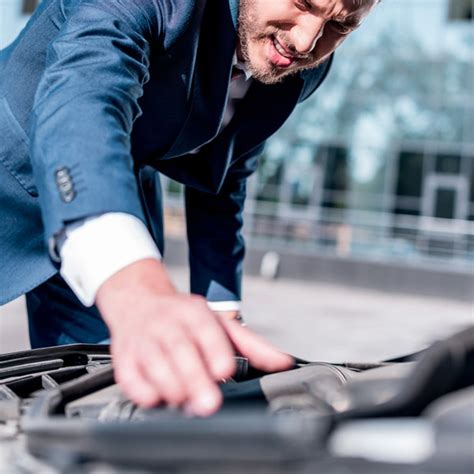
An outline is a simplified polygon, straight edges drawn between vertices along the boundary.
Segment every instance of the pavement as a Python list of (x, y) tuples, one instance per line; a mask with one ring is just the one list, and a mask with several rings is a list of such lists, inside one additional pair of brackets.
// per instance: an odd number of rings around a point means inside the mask
[[(281, 279), (270, 281), (248, 275), (244, 280), (244, 294), (243, 313), (248, 326), (277, 345), (280, 349), (306, 359), (335, 362), (346, 361), (377, 361), (418, 350), (438, 339), (443, 338), (469, 325), (474, 323), (474, 294), (472, 303), (434, 298), (420, 297), (310, 282)], [(21, 298), (0, 308), (0, 354), (29, 348), (24, 298)], [(184, 292), (187, 287), (187, 271), (182, 268), (170, 268), (175, 284)]]

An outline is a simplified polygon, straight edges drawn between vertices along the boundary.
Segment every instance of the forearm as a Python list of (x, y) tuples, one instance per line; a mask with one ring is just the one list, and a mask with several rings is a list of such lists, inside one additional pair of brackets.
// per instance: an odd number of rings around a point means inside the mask
[(129, 1), (126, 9), (117, 2), (99, 2), (86, 0), (65, 11), (67, 18), (48, 50), (45, 69), (37, 89), (31, 117), (31, 157), (42, 210), (46, 238), (50, 239), (69, 223), (95, 214), (109, 212), (123, 212), (144, 219), (137, 184), (132, 165), (130, 135), (133, 123), (140, 113), (138, 101), (143, 92), (143, 86), (148, 78), (150, 28), (148, 24), (148, 9), (151, 2)]
[[(153, 258), (146, 258), (134, 262), (124, 267), (109, 278), (98, 288), (96, 295), (95, 302), (104, 317), (108, 323), (112, 323), (117, 313), (110, 313), (107, 308), (114, 306), (113, 302), (124, 298), (129, 298), (131, 302), (140, 303), (140, 299), (144, 294), (169, 296), (178, 294), (170, 279), (165, 267), (161, 261)], [(124, 291), (128, 292), (128, 295), (124, 295)], [(135, 288), (135, 292), (129, 290)]]

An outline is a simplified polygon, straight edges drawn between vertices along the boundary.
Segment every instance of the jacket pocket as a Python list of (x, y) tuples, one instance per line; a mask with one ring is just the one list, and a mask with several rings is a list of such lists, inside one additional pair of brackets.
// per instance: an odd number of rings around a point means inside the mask
[(38, 197), (38, 192), (34, 182), (33, 170), (29, 156), (29, 140), (26, 134), (15, 118), (5, 97), (0, 97), (0, 161), (10, 173), (27, 192), (34, 197)]

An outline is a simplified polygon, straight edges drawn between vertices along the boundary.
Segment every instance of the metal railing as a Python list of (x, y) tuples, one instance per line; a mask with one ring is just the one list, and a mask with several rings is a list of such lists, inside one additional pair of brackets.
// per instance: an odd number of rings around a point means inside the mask
[[(248, 245), (268, 246), (305, 254), (319, 254), (330, 255), (376, 261), (393, 262), (404, 264), (429, 264), (437, 266), (449, 264), (451, 268), (466, 271), (474, 271), (474, 222), (466, 220), (446, 219), (390, 213), (382, 211), (371, 211), (351, 209), (338, 209), (321, 206), (301, 206), (278, 202), (267, 202), (249, 198), (246, 203), (244, 232)], [(179, 238), (184, 238), (185, 232), (183, 201), (180, 192), (165, 193), (165, 217), (167, 234)]]
[(361, 258), (369, 260), (392, 261), (407, 263), (449, 264), (457, 268), (474, 269), (474, 222), (463, 220), (440, 219), (423, 216), (415, 216), (375, 211), (332, 209), (321, 207), (305, 208), (304, 213), (276, 205), (254, 201), (249, 204), (246, 214), (246, 233), (249, 243), (256, 242), (286, 247), (301, 253), (315, 253), (322, 252), (339, 256)]

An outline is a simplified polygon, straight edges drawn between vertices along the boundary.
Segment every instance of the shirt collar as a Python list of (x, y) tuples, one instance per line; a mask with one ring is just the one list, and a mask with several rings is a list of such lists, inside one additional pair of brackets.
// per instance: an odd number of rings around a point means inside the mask
[[(238, 25), (238, 21), (240, 2), (242, 0), (228, 0), (233, 23), (237, 33)], [(248, 80), (253, 76), (243, 62), (239, 61), (235, 52), (234, 55), (232, 65), (243, 72), (246, 80)]]
[(237, 53), (234, 53), (232, 64), (232, 66), (240, 70), (244, 73), (244, 76), (246, 81), (252, 78), (252, 74), (246, 66), (244, 62), (238, 60)]

